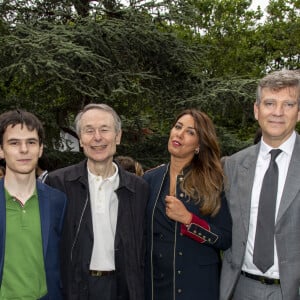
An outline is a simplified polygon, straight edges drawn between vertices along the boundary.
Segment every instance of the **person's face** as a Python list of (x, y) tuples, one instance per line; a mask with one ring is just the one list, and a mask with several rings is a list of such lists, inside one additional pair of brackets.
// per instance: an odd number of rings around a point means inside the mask
[(6, 165), (6, 171), (7, 175), (10, 172), (18, 174), (29, 174), (35, 171), (39, 157), (42, 155), (43, 145), (39, 145), (39, 139), (38, 134), (36, 130), (30, 131), (28, 129), (25, 125), (21, 126), (21, 124), (18, 124), (13, 127), (12, 126), (8, 126), (3, 136), (3, 143), (2, 148), (0, 145), (0, 155), (5, 159)]
[(80, 144), (85, 154), (89, 161), (93, 163), (102, 162), (106, 163), (112, 161), (114, 155), (116, 151), (116, 145), (120, 144), (121, 136), (121, 132), (116, 133), (114, 120), (112, 115), (104, 110), (96, 109), (91, 109), (83, 114), (80, 123), (81, 130), (80, 137)]
[(300, 113), (298, 107), (298, 102), (297, 100), (298, 96), (296, 88), (284, 88), (278, 91), (274, 91), (269, 88), (262, 88), (261, 99), (260, 105), (254, 104), (254, 114), (261, 128), (264, 141), (269, 145), (273, 147), (277, 147), (279, 146), (288, 139), (294, 130), (296, 125), (300, 118)]
[(195, 124), (194, 120), (192, 116), (188, 114), (181, 116), (171, 130), (168, 143), (168, 149), (170, 154), (175, 157), (184, 159), (190, 161), (194, 158), (195, 150), (199, 148), (199, 139), (195, 129)]

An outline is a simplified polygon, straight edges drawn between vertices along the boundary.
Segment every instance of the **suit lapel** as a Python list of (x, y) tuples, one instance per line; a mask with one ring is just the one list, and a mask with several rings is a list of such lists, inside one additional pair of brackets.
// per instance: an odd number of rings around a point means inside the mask
[(282, 218), (284, 214), (296, 197), (299, 191), (300, 187), (300, 178), (299, 174), (300, 166), (300, 138), (297, 134), (297, 136), (289, 167), (286, 179), (282, 196), (276, 221), (277, 224), (281, 218)]
[(257, 157), (259, 149), (259, 144), (255, 147), (250, 148), (248, 154), (238, 167), (238, 171), (237, 173), (239, 177), (238, 180), (238, 187), (240, 202), (240, 208), (244, 226), (245, 231), (248, 232), (250, 216), (251, 199), (253, 182), (255, 173)]
[(41, 183), (37, 182), (38, 197), (40, 213), (41, 229), (42, 234), (43, 252), (44, 257), (46, 257), (46, 252), (48, 244), (49, 233), (50, 223), (50, 219), (49, 215), (50, 209), (49, 202), (50, 204), (50, 198), (48, 193), (46, 193), (44, 186), (43, 187)]

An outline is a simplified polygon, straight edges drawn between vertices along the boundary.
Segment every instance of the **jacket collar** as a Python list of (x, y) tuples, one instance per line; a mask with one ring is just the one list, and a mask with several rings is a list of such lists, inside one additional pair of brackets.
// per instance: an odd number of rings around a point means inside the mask
[[(66, 181), (79, 181), (83, 183), (83, 184), (87, 186), (88, 184), (87, 158), (77, 164), (73, 165), (72, 171), (66, 173)], [(128, 175), (129, 173), (119, 166), (118, 162), (114, 161), (118, 167), (118, 169), (120, 181), (118, 189), (125, 188), (126, 188), (133, 192), (135, 191), (135, 184), (133, 180), (132, 179), (133, 174)]]

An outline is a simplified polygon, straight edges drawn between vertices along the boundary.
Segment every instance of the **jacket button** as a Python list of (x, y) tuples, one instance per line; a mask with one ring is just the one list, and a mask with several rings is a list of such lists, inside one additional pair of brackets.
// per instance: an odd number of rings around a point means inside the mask
[(180, 250), (178, 253), (179, 256), (182, 256), (183, 254)]
[(182, 292), (182, 289), (178, 289), (177, 292), (180, 293)]

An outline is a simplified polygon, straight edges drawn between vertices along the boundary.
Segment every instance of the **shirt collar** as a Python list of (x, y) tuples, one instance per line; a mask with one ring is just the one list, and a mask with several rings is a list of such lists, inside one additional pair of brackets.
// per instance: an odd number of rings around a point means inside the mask
[(38, 199), (37, 189), (35, 187), (33, 194), (27, 199), (25, 203), (24, 203), (19, 199), (15, 196), (11, 195), (7, 190), (8, 189), (4, 188), (5, 193), (5, 197), (7, 201), (12, 202), (13, 200), (13, 202), (17, 201), (17, 203), (19, 203), (21, 207), (25, 206), (25, 205), (29, 200), (34, 199)]
[[(102, 176), (98, 176), (93, 174), (89, 169), (90, 168), (86, 168), (88, 169), (88, 178), (90, 182), (101, 181), (99, 182), (103, 181), (103, 180)], [(114, 162), (112, 163), (115, 169), (115, 171), (113, 175), (105, 179), (105, 181), (107, 181), (114, 182), (116, 179), (118, 175), (118, 168), (117, 166)]]
[[(295, 130), (288, 139), (282, 144), (277, 148), (280, 149), (281, 149), (283, 153), (285, 153), (290, 156), (292, 155), (293, 150), (296, 138), (296, 135)], [(269, 153), (273, 148), (268, 145), (264, 142), (263, 138), (262, 136), (261, 143), (260, 152), (263, 157), (267, 156)]]

